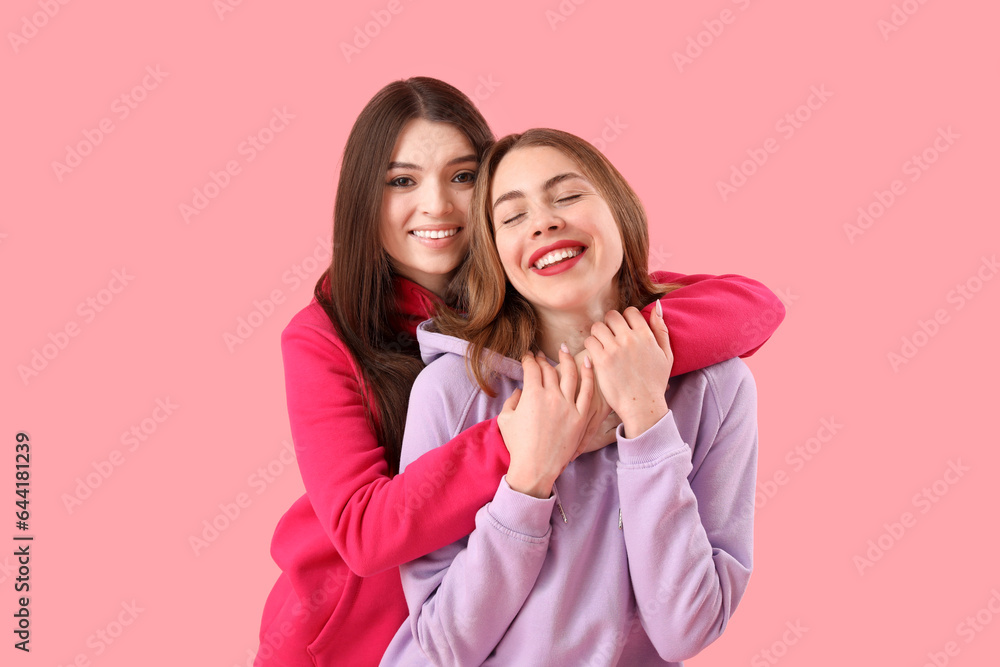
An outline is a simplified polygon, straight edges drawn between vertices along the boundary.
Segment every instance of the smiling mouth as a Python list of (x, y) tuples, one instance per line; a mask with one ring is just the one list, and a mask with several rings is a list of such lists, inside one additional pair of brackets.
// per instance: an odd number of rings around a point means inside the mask
[(532, 267), (538, 270), (569, 260), (581, 254), (586, 249), (581, 246), (558, 249), (548, 253), (535, 262)]
[(409, 233), (421, 239), (438, 239), (447, 238), (456, 235), (460, 230), (460, 228), (454, 228), (446, 230), (414, 230)]

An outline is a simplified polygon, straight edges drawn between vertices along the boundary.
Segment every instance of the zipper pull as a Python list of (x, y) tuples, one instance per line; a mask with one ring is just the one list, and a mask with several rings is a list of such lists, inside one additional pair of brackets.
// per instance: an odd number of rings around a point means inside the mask
[(564, 522), (568, 524), (568, 519), (566, 514), (560, 501), (558, 491), (554, 483), (553, 484), (553, 494), (556, 496), (557, 506)]

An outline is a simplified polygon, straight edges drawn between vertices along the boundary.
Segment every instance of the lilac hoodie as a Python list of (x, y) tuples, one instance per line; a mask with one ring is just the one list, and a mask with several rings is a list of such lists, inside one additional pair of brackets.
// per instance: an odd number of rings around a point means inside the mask
[[(557, 479), (551, 498), (543, 500), (513, 491), (503, 478), (493, 500), (477, 513), (475, 530), (467, 537), (400, 568), (410, 614), (384, 655), (381, 665), (546, 665), (674, 665), (695, 655), (721, 635), (747, 587), (752, 564), (753, 510), (757, 452), (756, 389), (751, 373), (740, 359), (731, 360), (673, 378), (666, 394), (669, 413), (638, 438), (627, 439), (620, 425), (616, 443), (578, 458)], [(506, 398), (523, 382), (521, 364), (511, 358), (498, 359), (497, 398), (489, 398), (466, 373), (466, 341), (436, 333), (425, 321), (416, 334), (426, 366), (412, 386), (400, 468), (478, 422), (498, 415)], [(412, 490), (434, 503), (434, 488)]]

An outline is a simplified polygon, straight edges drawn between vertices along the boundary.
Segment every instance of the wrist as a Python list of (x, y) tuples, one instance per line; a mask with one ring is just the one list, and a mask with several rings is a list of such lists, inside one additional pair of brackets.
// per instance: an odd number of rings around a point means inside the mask
[(542, 499), (548, 499), (551, 495), (554, 479), (548, 476), (528, 471), (513, 463), (506, 474), (508, 486), (516, 492)]
[(662, 419), (669, 411), (665, 398), (659, 397), (658, 399), (643, 406), (636, 406), (625, 413), (618, 413), (623, 425), (626, 438), (633, 439), (644, 433)]

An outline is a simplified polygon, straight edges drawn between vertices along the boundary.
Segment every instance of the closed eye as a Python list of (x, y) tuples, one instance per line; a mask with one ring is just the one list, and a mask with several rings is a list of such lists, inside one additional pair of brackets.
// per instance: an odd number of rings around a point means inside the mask
[(571, 195), (558, 199), (556, 203), (569, 203), (573, 201), (582, 197), (582, 194), (574, 194), (576, 195)]
[(505, 225), (512, 223), (522, 218), (526, 214), (522, 213), (513, 216), (502, 221), (502, 224)]

